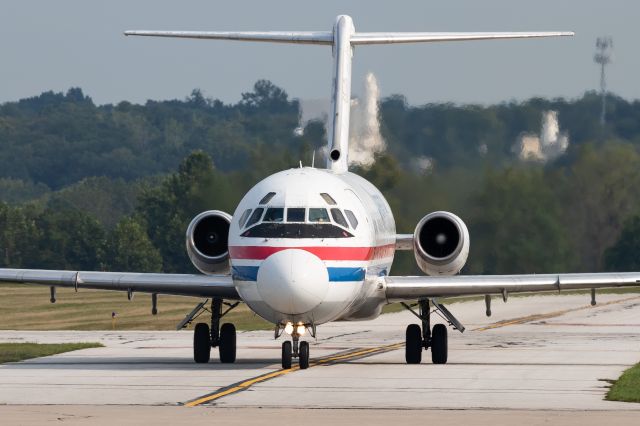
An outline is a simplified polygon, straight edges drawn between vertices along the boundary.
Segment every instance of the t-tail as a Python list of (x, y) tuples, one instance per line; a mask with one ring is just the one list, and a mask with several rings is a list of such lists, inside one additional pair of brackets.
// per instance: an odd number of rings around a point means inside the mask
[(352, 19), (346, 15), (339, 15), (331, 31), (317, 31), (221, 32), (179, 31), (126, 31), (124, 35), (208, 39), (324, 45), (332, 46), (333, 58), (333, 75), (331, 99), (331, 114), (328, 125), (328, 151), (327, 168), (337, 173), (345, 173), (348, 169), (348, 151), (353, 47), (361, 45), (480, 40), (487, 40), (567, 36), (573, 36), (574, 32), (356, 32)]

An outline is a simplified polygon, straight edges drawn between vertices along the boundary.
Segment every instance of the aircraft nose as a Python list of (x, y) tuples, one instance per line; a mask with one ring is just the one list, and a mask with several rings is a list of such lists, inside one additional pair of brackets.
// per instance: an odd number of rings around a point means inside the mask
[(285, 314), (300, 314), (310, 311), (323, 301), (328, 291), (329, 283), (328, 271), (323, 262), (316, 256), (306, 251), (297, 249), (287, 249), (273, 254), (263, 261), (258, 271), (257, 280), (258, 290), (262, 298), (272, 309)]

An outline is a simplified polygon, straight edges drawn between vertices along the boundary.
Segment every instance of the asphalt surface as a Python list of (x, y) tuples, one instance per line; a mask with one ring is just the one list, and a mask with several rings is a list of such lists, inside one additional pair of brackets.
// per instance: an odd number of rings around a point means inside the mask
[(372, 425), (399, 409), (407, 415), (415, 410), (428, 410), (431, 416), (461, 420), (475, 412), (476, 424), (496, 424), (495, 415), (513, 425), (514, 418), (531, 420), (529, 425), (556, 420), (561, 423), (586, 425), (604, 415), (623, 423), (636, 424), (640, 419), (640, 404), (604, 401), (609, 379), (616, 379), (625, 369), (640, 361), (640, 294), (598, 295), (598, 305), (592, 308), (586, 295), (513, 297), (506, 304), (494, 299), (492, 318), (484, 317), (484, 301), (451, 304), (449, 308), (467, 328), (463, 334), (449, 330), (449, 362), (445, 365), (431, 365), (430, 352), (424, 352), (422, 365), (404, 364), (404, 328), (416, 319), (408, 312), (384, 315), (375, 321), (327, 324), (318, 328), (318, 340), (310, 339), (312, 367), (307, 370), (280, 371), (280, 341), (274, 341), (272, 332), (239, 332), (237, 364), (219, 364), (214, 356), (211, 364), (199, 365), (192, 363), (191, 332), (42, 332), (0, 331), (0, 341), (59, 342), (99, 341), (107, 346), (0, 366), (0, 416), (27, 424), (29, 420), (55, 419), (66, 412), (70, 421), (108, 421), (112, 404), (132, 413), (148, 412), (150, 406), (166, 406), (156, 412), (161, 425), (163, 420), (196, 417), (204, 421), (214, 412), (224, 412), (226, 416), (260, 420), (269, 414), (298, 416), (311, 410), (314, 420), (341, 413), (340, 419), (364, 419), (371, 413)]

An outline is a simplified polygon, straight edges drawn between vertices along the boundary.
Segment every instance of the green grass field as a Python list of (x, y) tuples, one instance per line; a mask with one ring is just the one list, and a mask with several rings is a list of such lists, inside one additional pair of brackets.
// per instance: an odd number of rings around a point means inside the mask
[[(158, 316), (151, 315), (151, 298), (150, 294), (136, 293), (132, 301), (128, 301), (126, 292), (85, 290), (81, 290), (77, 293), (71, 288), (57, 288), (57, 300), (55, 304), (49, 303), (49, 287), (33, 285), (10, 285), (0, 284), (0, 329), (9, 330), (111, 330), (113, 325), (111, 314), (116, 311), (115, 330), (175, 330), (176, 325), (203, 299), (188, 297), (158, 295)], [(224, 319), (234, 323), (238, 329), (244, 330), (259, 329), (270, 329), (274, 327), (251, 312), (245, 305), (241, 304)], [(205, 322), (209, 322), (209, 314), (205, 312), (200, 318)]]
[(53, 355), (83, 349), (100, 347), (104, 346), (99, 343), (76, 343), (54, 344), (19, 343), (0, 343), (0, 364), (8, 362), (15, 362), (33, 358)]
[[(151, 316), (151, 295), (137, 292), (132, 301), (128, 301), (125, 292), (109, 291), (81, 290), (77, 293), (71, 288), (57, 288), (57, 301), (54, 305), (49, 302), (49, 287), (34, 285), (0, 284), (0, 329), (9, 330), (109, 330), (113, 328), (111, 313), (116, 312), (115, 330), (175, 330), (176, 325), (203, 299), (188, 297), (158, 295), (158, 315)], [(224, 319), (235, 324), (239, 330), (273, 329), (272, 325), (251, 312), (246, 305), (241, 304)], [(456, 303), (472, 300), (483, 300), (482, 296), (445, 299), (440, 300), (446, 304)], [(384, 307), (383, 313), (399, 312), (404, 309), (398, 302)], [(640, 291), (640, 288), (603, 290), (598, 292), (624, 293)], [(201, 318), (202, 322), (209, 322), (208, 313), (203, 313)], [(588, 291), (579, 292), (585, 295), (585, 304), (589, 301)], [(494, 297), (494, 303), (501, 302), (500, 297)], [(561, 294), (574, 294), (578, 292), (564, 292)], [(529, 296), (525, 294), (512, 297)]]
[(607, 400), (615, 401), (632, 402), (640, 403), (640, 365), (639, 363), (624, 372), (619, 379), (613, 382), (611, 387), (606, 396)]

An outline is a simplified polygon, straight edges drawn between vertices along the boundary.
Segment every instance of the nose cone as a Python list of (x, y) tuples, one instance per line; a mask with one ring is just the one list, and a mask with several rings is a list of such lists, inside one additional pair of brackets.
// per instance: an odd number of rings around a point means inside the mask
[(285, 314), (300, 314), (310, 311), (323, 301), (328, 291), (329, 283), (328, 271), (322, 261), (316, 256), (304, 250), (290, 249), (275, 253), (262, 262), (257, 274), (257, 287), (262, 298), (272, 309)]

